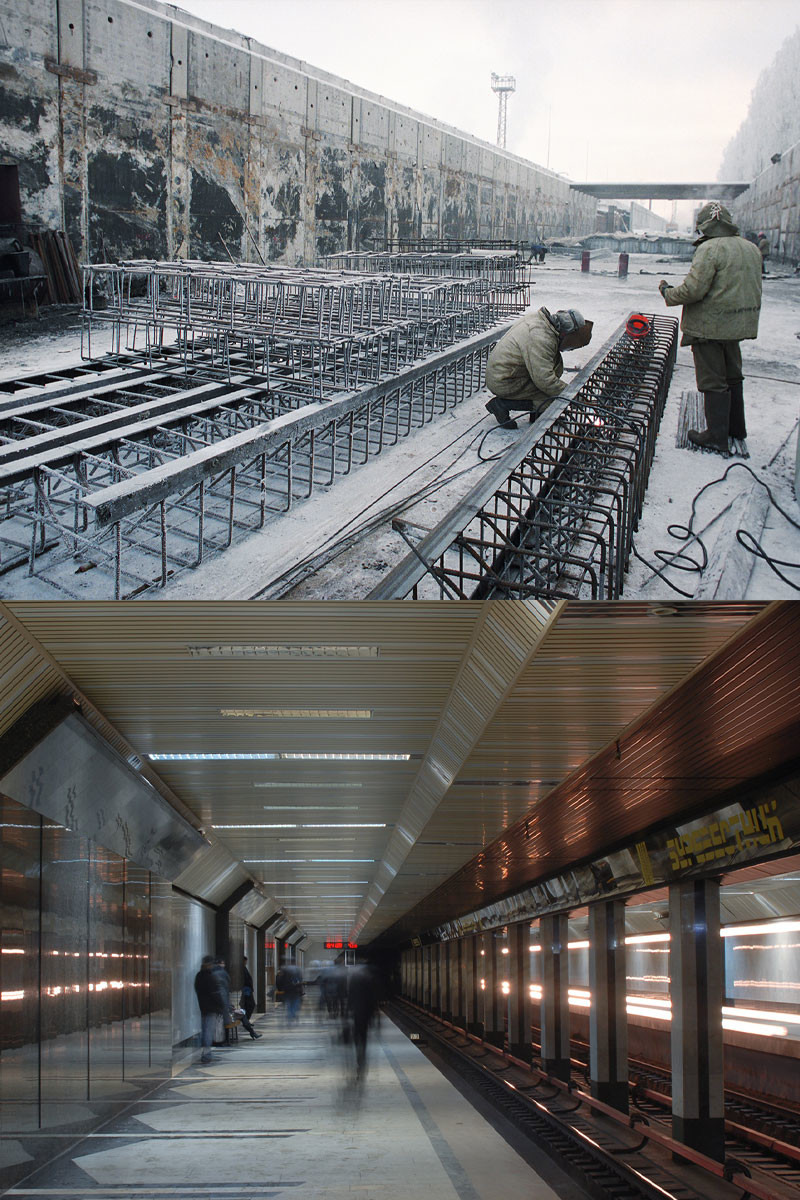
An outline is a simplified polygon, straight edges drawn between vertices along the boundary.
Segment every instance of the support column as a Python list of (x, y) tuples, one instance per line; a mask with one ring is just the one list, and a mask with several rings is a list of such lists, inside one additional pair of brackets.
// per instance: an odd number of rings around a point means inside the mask
[(672, 1009), (671, 1047), (672, 1083), (672, 1132), (675, 1139), (721, 1162), (724, 1157), (723, 1051), (721, 1013), (724, 991), (723, 949), (720, 934), (719, 880), (693, 881), (670, 886), (670, 966)]
[(514, 1056), (528, 1062), (532, 1060), (531, 1026), (530, 971), (530, 928), (527, 921), (509, 926), (508, 935), (509, 954), (508, 960), (510, 988), (509, 1005), (509, 1028), (508, 1032), (509, 1052)]
[(611, 900), (589, 906), (589, 976), (591, 997), (590, 1024), (590, 1083), (592, 1096), (624, 1112), (628, 1113), (628, 1058), (627, 1035), (625, 926), (625, 905), (621, 901)]
[(494, 931), (484, 935), (482, 947), (485, 953), (480, 959), (482, 976), (485, 980), (485, 989), (483, 993), (483, 1004), (484, 1040), (495, 1046), (503, 1048), (505, 1039), (503, 1002), (505, 998), (500, 995), (500, 984), (497, 959), (499, 947)]
[(478, 952), (480, 948), (480, 935), (470, 934), (464, 940), (463, 979), (465, 1002), (466, 1028), (467, 1032), (479, 1037), (483, 1037), (483, 1023), (481, 1018), (480, 993), (478, 984), (481, 960)]
[(441, 1015), (444, 1020), (452, 1021), (452, 1002), (451, 967), (450, 958), (452, 942), (440, 943), (440, 975), (441, 997)]
[(540, 926), (542, 953), (541, 1049), (542, 1070), (566, 1082), (570, 1080), (570, 1056), (568, 990), (568, 916), (564, 914), (541, 917)]
[(432, 946), (428, 945), (423, 948), (423, 1005), (429, 1012), (432, 1007), (432, 988), (433, 984), (432, 979), (433, 974), (432, 963)]
[(455, 1025), (462, 1029), (466, 1029), (464, 975), (463, 963), (464, 955), (464, 938), (459, 938), (451, 944), (450, 958), (451, 966), (451, 992), (452, 1020)]
[(441, 942), (430, 946), (431, 960), (431, 1012), (436, 1016), (440, 1016), (442, 1009), (441, 947)]

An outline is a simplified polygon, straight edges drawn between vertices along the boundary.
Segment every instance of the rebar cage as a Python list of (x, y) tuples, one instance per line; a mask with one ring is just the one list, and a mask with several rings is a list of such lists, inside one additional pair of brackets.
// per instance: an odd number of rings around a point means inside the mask
[(647, 314), (647, 335), (632, 337), (623, 323), (562, 395), (498, 464), (371, 594), (370, 598), (499, 597), (534, 598), (616, 598), (620, 597), (677, 352), (678, 322), (673, 318)]
[(530, 301), (528, 291), (497, 299), (487, 278), (393, 276), (231, 264), (138, 262), (85, 267), (85, 348), (90, 352), (92, 331), (102, 324), (111, 328), (113, 353), (71, 372), (41, 373), (0, 386), (0, 576), (24, 571), (70, 595), (75, 572), (93, 570), (93, 587), (117, 598), (141, 594), (263, 526), (322, 485), (327, 487), (481, 388), (488, 351)]

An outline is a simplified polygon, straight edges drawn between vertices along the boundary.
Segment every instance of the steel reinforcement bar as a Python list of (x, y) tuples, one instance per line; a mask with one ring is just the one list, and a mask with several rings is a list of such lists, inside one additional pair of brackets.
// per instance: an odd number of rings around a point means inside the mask
[(413, 598), (618, 598), (622, 593), (624, 576), (643, 500), (677, 350), (677, 320), (648, 314), (646, 332), (625, 320), (555, 402), (448, 515), (411, 552), (370, 594), (370, 599)]
[(504, 324), (478, 334), (387, 378), (329, 400), (309, 401), (292, 407), (249, 374), (233, 375), (230, 384), (202, 381), (182, 392), (107, 411), (58, 428), (48, 427), (29, 441), (15, 441), (0, 451), (0, 573), (25, 572), (73, 595), (75, 573), (92, 569), (93, 591), (124, 598), (164, 584), (179, 571), (199, 565), (211, 552), (223, 550), (312, 494), (316, 486), (328, 486), (481, 389), (489, 350), (509, 326)]
[(179, 347), (185, 367), (230, 374), (233, 354), (270, 380), (287, 375), (308, 380), (315, 396), (324, 395), (325, 385), (340, 390), (379, 378), (387, 369), (397, 370), (432, 351), (439, 350), (494, 324), (499, 319), (524, 311), (530, 301), (530, 284), (499, 287), (487, 277), (423, 278), (412, 275), (213, 263), (141, 261), (84, 266), (84, 339), (90, 356), (92, 330), (111, 325), (113, 352), (135, 348), (139, 338), (150, 362), (169, 344)]

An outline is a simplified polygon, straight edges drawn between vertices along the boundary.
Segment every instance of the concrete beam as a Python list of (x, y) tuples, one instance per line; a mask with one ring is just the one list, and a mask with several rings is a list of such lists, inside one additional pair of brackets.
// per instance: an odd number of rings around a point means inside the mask
[(602, 199), (662, 199), (733, 200), (750, 186), (749, 182), (673, 183), (604, 183), (586, 182), (569, 184), (573, 190)]

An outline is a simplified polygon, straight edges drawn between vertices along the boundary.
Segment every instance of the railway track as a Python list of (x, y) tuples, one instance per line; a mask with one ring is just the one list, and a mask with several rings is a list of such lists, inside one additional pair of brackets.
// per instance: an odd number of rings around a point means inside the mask
[[(793, 1116), (740, 1096), (731, 1096), (726, 1116), (726, 1162), (718, 1165), (691, 1151), (683, 1159), (672, 1161), (678, 1149), (671, 1136), (668, 1094), (664, 1090), (665, 1072), (645, 1079), (637, 1064), (638, 1085), (632, 1085), (633, 1106), (628, 1123), (613, 1111), (593, 1100), (575, 1077), (568, 1086), (556, 1081), (403, 1001), (391, 1013), (404, 1030), (426, 1040), (441, 1058), (562, 1167), (590, 1196), (606, 1198), (666, 1196), (681, 1200), (753, 1196), (763, 1200), (785, 1200), (800, 1196), (800, 1160)], [(779, 1124), (788, 1142), (776, 1136)], [(575, 1074), (584, 1067), (578, 1059)], [(757, 1129), (759, 1120), (768, 1132)], [(751, 1120), (755, 1129), (742, 1123)]]

